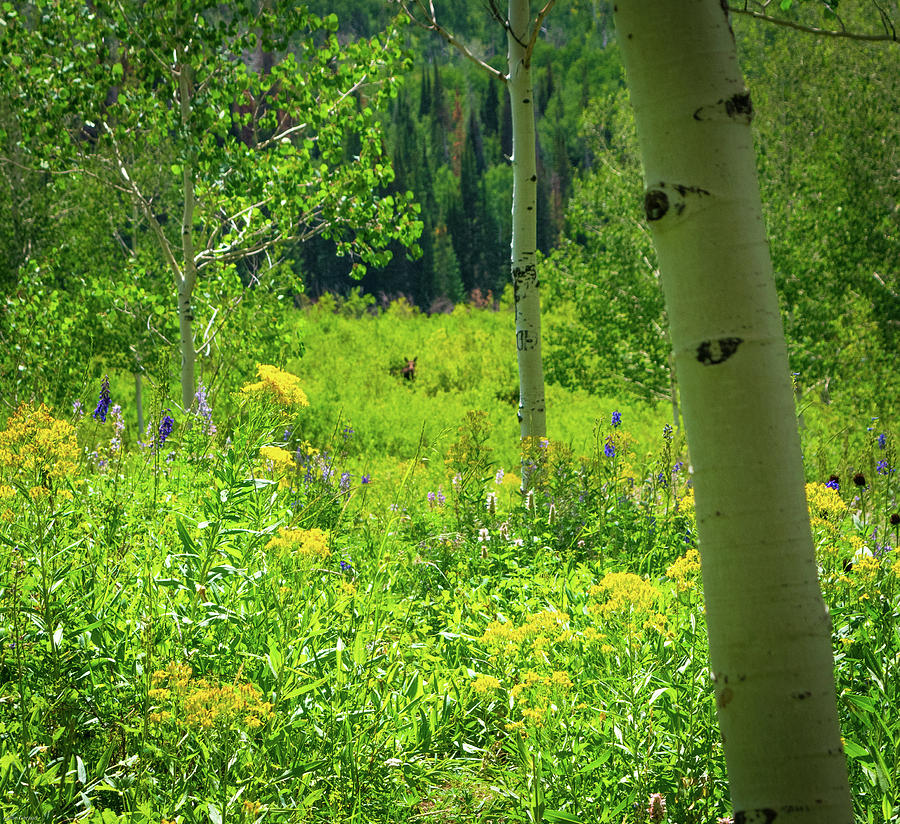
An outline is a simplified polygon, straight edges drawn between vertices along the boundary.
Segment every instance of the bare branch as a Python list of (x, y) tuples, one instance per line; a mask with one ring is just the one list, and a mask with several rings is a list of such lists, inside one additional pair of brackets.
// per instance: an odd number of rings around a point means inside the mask
[(149, 200), (144, 197), (136, 183), (129, 174), (120, 153), (114, 133), (105, 121), (104, 127), (109, 136), (114, 153), (119, 172), (128, 185), (127, 191), (136, 202), (144, 213), (165, 258), (171, 268), (176, 280), (183, 278), (183, 269), (178, 264), (170, 244), (163, 231), (161, 226), (152, 211)]
[(526, 60), (530, 61), (531, 55), (542, 25), (543, 20), (549, 12), (555, 3), (555, 0), (548, 0), (545, 6), (539, 11), (532, 31), (531, 36), (526, 48)]
[(426, 15), (426, 21), (419, 20), (409, 9), (406, 2), (400, 0), (399, 4), (412, 22), (427, 30), (434, 31), (442, 37), (465, 57), (473, 62), (490, 75), (501, 82), (507, 83), (507, 76), (476, 56), (460, 41), (451, 33), (437, 23), (434, 14), (433, 4), (429, 2), (429, 9), (422, 0), (416, 0), (416, 4)]
[(871, 42), (899, 42), (895, 28), (886, 13), (878, 6), (885, 30), (884, 34), (868, 34), (845, 30), (831, 30), (803, 24), (797, 22), (775, 17), (745, 7), (741, 8), (737, 7), (729, 7), (730, 13), (745, 15), (769, 23), (782, 26), (817, 36), (851, 39), (851, 40)]

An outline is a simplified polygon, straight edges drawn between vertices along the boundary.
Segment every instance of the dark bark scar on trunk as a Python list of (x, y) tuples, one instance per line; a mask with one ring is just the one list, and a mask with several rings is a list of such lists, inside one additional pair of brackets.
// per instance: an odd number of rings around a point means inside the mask
[(723, 709), (730, 703), (734, 696), (733, 692), (729, 687), (725, 687), (718, 695), (716, 699), (716, 703), (719, 708)]
[(701, 342), (697, 349), (697, 361), (705, 365), (714, 365), (722, 363), (730, 358), (737, 350), (743, 339), (734, 337), (716, 339)]
[(774, 810), (767, 808), (742, 811), (735, 811), (734, 820), (735, 824), (770, 824), (778, 818), (778, 813)]
[(753, 116), (753, 109), (750, 93), (746, 89), (736, 93), (727, 99), (720, 99), (713, 104), (699, 107), (693, 112), (693, 120), (700, 121), (729, 119), (736, 122), (749, 124)]
[(671, 188), (679, 197), (671, 200), (664, 190), (666, 187), (666, 183), (659, 183), (656, 187), (646, 190), (644, 203), (645, 215), (649, 222), (661, 219), (672, 209), (676, 216), (680, 216), (686, 209), (687, 195), (710, 196), (710, 192), (700, 187), (675, 184)]
[(669, 201), (666, 193), (658, 189), (649, 190), (645, 195), (644, 208), (647, 220), (652, 222), (660, 219), (669, 211)]

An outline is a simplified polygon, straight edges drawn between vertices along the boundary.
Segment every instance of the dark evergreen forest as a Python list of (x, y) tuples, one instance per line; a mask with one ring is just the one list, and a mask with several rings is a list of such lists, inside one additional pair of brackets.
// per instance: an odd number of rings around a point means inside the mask
[[(506, 88), (461, 56), (434, 33), (411, 24), (406, 27), (411, 67), (385, 127), (395, 172), (394, 189), (399, 192), (411, 191), (422, 208), (421, 256), (414, 258), (396, 243), (391, 261), (382, 269), (369, 271), (360, 286), (382, 302), (402, 295), (424, 311), (440, 311), (463, 299), (498, 300), (508, 279), (512, 174), (509, 158), (512, 154), (510, 104)], [(549, 14), (535, 53), (533, 69), (538, 135), (538, 247), (545, 254), (558, 245), (574, 178), (595, 162), (591, 142), (579, 125), (588, 101), (623, 88), (624, 80), (613, 38), (612, 18), (605, 4), (575, 4)], [(506, 34), (487, 8), (450, 3), (438, 10), (441, 24), (472, 46), (485, 61), (501, 70), (506, 64)], [(348, 267), (328, 240), (317, 239), (297, 249), (296, 263), (311, 298), (327, 291), (343, 293), (360, 284), (347, 276)], [(397, 7), (371, 2), (312, 3), (314, 12), (337, 12), (343, 37), (370, 36), (386, 27)], [(352, 162), (353, 146), (347, 146), (347, 162)]]

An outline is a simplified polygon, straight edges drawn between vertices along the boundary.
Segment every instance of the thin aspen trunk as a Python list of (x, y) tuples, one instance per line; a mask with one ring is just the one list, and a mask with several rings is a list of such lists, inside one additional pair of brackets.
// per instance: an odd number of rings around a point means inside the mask
[(521, 438), (539, 438), (546, 435), (546, 420), (543, 371), (541, 358), (540, 299), (536, 263), (537, 213), (537, 178), (533, 91), (530, 67), (531, 52), (528, 46), (531, 37), (532, 25), (528, 0), (509, 0), (508, 59), (509, 73), (507, 86), (511, 104), (513, 155), (513, 185), (511, 271), (515, 300), (516, 343), (520, 386), (519, 416)]
[(142, 390), (142, 375), (139, 373), (134, 373), (135, 389), (135, 401), (137, 416), (137, 422), (139, 438), (143, 437), (144, 431), (143, 397)]
[[(195, 205), (193, 178), (193, 160), (188, 150), (188, 155), (182, 161), (183, 196), (184, 200), (181, 229), (182, 249), (182, 259), (181, 276), (177, 283), (179, 328), (182, 359), (181, 377), (182, 405), (185, 412), (190, 409), (195, 393), (195, 366), (196, 356), (193, 333), (193, 321), (192, 296), (197, 274), (194, 255), (193, 232), (193, 216)], [(183, 54), (179, 54), (179, 86), (180, 108), (182, 125), (186, 132), (189, 125), (193, 92), (191, 70)]]
[(645, 209), (659, 257), (694, 480), (714, 692), (729, 774), (735, 821), (786, 824), (851, 824), (853, 815), (836, 707), (830, 621), (820, 590), (808, 516), (798, 432), (785, 343), (763, 223), (750, 126), (752, 106), (740, 72), (726, 8), (717, 0), (617, 0), (616, 22), (637, 124), (646, 181)]
[(674, 356), (670, 353), (668, 360), (669, 370), (670, 392), (670, 396), (673, 420), (673, 426), (675, 430), (680, 430), (680, 416), (678, 392), (678, 388)]

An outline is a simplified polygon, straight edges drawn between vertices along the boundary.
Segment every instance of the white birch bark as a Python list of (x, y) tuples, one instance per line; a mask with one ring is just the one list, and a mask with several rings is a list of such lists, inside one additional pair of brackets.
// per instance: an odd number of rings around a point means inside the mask
[(726, 8), (717, 0), (617, 0), (616, 22), (638, 129), (646, 182), (645, 207), (659, 257), (694, 480), (714, 692), (728, 768), (735, 822), (776, 822), (780, 824), (851, 824), (853, 815), (835, 700), (830, 622), (820, 590), (804, 491), (804, 479), (786, 349), (762, 217), (750, 125), (751, 103), (740, 72)]
[(514, 289), (517, 357), (520, 382), (520, 397), (518, 414), (521, 438), (538, 438), (546, 435), (546, 420), (543, 371), (541, 358), (540, 299), (536, 263), (537, 216), (537, 178), (533, 91), (530, 66), (532, 46), (532, 22), (528, 0), (510, 0), (508, 8), (508, 89), (512, 112), (513, 180), (511, 275)]

